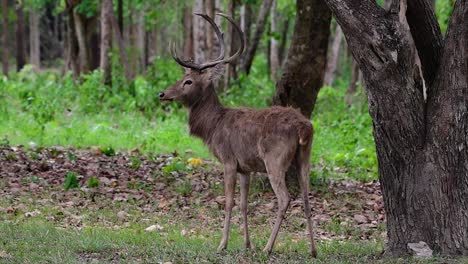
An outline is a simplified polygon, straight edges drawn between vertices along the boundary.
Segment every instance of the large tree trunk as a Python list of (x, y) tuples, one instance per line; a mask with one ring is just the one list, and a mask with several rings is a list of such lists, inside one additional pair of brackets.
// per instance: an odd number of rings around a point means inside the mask
[[(204, 21), (198, 16), (193, 15), (193, 24), (194, 54), (194, 58), (195, 62), (200, 63), (205, 61), (206, 39), (206, 35)], [(204, 13), (204, 0), (195, 0), (193, 8), (193, 13)]]
[(122, 63), (127, 83), (132, 81), (133, 77), (130, 70), (129, 61), (125, 48), (123, 37), (123, 35), (119, 28), (118, 22), (114, 14), (113, 10), (111, 10), (111, 16), (112, 28), (115, 34), (119, 51), (120, 56)]
[(273, 0), (263, 0), (257, 20), (255, 32), (253, 37), (250, 42), (244, 55), (241, 62), (241, 69), (244, 73), (249, 74), (255, 55), (257, 49), (262, 35), (265, 29), (266, 24), (268, 16)]
[(37, 69), (40, 69), (40, 37), (39, 33), (40, 29), (39, 27), (40, 19), (40, 15), (38, 10), (31, 8), (30, 10), (29, 23), (30, 33), (29, 31), (30, 47), (30, 64), (34, 65)]
[(331, 53), (328, 59), (324, 78), (324, 85), (326, 85), (331, 86), (334, 79), (334, 76), (337, 68), (338, 62), (340, 56), (341, 42), (343, 34), (342, 33), (341, 26), (337, 25), (334, 39), (332, 45)]
[(112, 80), (111, 75), (111, 57), (110, 55), (112, 43), (112, 25), (111, 18), (113, 5), (112, 7), (112, 0), (103, 0), (101, 8), (101, 39), (100, 68), (103, 73), (103, 84), (110, 85)]
[(305, 117), (310, 117), (314, 107), (318, 93), (323, 84), (323, 79), (327, 56), (328, 41), (330, 33), (331, 12), (322, 0), (297, 0), (297, 13), (293, 36), (286, 63), (281, 79), (277, 82), (276, 93), (273, 100), (274, 104), (299, 108)]
[(79, 59), (79, 48), (78, 41), (76, 35), (74, 16), (74, 6), (70, 5), (68, 0), (66, 1), (67, 19), (68, 17), (67, 30), (67, 40), (68, 44), (67, 45), (68, 49), (65, 63), (67, 68), (72, 70), (74, 80), (77, 80), (80, 74)]
[(8, 77), (9, 65), (9, 60), (8, 37), (9, 29), (8, 24), (9, 26), (8, 19), (8, 0), (2, 0), (2, 48), (3, 52), (2, 57), (2, 64), (3, 74)]
[(271, 11), (270, 28), (271, 32), (269, 33), (273, 36), (270, 39), (270, 51), (269, 55), (270, 61), (270, 66), (271, 76), (273, 80), (276, 80), (278, 73), (280, 65), (279, 56), (279, 47), (277, 37), (278, 29), (277, 22), (278, 24), (277, 0), (273, 0)]
[(19, 71), (23, 68), (26, 63), (25, 37), (25, 30), (24, 19), (23, 4), (18, 3), (16, 7), (16, 15), (17, 19), (16, 28), (16, 61), (17, 71)]
[(404, 255), (408, 253), (408, 243), (426, 242), (437, 253), (447, 255), (468, 255), (468, 142), (466, 138), (468, 134), (468, 16), (468, 4), (466, 0), (457, 0), (449, 27), (445, 45), (430, 2), (426, 0), (411, 0), (407, 6), (405, 0), (393, 1), (388, 12), (372, 1), (363, 1), (357, 6), (353, 0), (326, 0), (342, 28), (351, 51), (362, 72), (365, 81), (370, 114), (373, 120), (374, 135), (378, 157), (380, 179), (387, 217), (387, 230), (388, 236), (387, 253), (391, 255)]

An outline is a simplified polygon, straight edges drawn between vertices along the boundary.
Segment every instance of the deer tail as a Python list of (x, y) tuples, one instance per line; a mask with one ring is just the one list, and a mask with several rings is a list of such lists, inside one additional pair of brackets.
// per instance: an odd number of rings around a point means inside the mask
[(311, 140), (313, 133), (313, 128), (311, 123), (309, 122), (301, 122), (298, 129), (299, 140), (299, 144), (302, 145), (307, 145), (310, 140)]

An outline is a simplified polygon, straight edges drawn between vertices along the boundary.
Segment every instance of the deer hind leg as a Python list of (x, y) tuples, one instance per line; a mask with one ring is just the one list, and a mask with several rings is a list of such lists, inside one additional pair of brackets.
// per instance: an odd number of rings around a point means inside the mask
[(247, 249), (251, 248), (251, 246), (248, 229), (247, 215), (248, 211), (248, 197), (250, 181), (250, 175), (248, 174), (241, 174), (240, 181), (240, 189), (241, 197), (240, 208), (242, 213), (243, 221), (243, 222), (244, 244)]
[(299, 181), (301, 189), (304, 205), (304, 209), (305, 217), (307, 221), (309, 235), (310, 241), (310, 252), (311, 256), (315, 258), (317, 256), (317, 252), (314, 241), (313, 233), (313, 229), (311, 217), (311, 211), (308, 194), (309, 194), (309, 186), (310, 182), (309, 177), (310, 166), (309, 165), (310, 145), (308, 146), (303, 146), (299, 148), (298, 155), (298, 161), (300, 165), (300, 177)]
[(271, 234), (267, 244), (264, 249), (264, 252), (271, 252), (275, 242), (282, 222), (290, 202), (290, 195), (287, 188), (285, 178), (285, 173), (291, 162), (293, 156), (294, 150), (290, 153), (285, 153), (284, 148), (279, 151), (275, 151), (266, 155), (265, 163), (271, 185), (276, 196), (278, 201), (278, 209), (274, 227)]
[(218, 248), (218, 252), (226, 249), (228, 243), (229, 235), (229, 231), (231, 216), (232, 209), (234, 205), (234, 198), (236, 179), (237, 169), (236, 171), (236, 166), (225, 164), (224, 173), (224, 186), (225, 184), (224, 190), (226, 199), (225, 206), (225, 219), (222, 237), (222, 239)]

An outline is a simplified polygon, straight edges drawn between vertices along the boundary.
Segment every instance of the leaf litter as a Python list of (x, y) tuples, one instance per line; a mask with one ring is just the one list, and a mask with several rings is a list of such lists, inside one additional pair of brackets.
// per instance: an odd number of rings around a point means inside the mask
[[(167, 230), (169, 225), (182, 221), (194, 220), (199, 229), (218, 230), (222, 222), (225, 199), (222, 190), (222, 166), (216, 162), (194, 158), (184, 160), (176, 152), (169, 155), (143, 155), (137, 150), (126, 152), (117, 152), (107, 155), (98, 147), (82, 150), (60, 147), (29, 149), (21, 147), (0, 147), (0, 220), (9, 221), (22, 221), (26, 218), (41, 217), (62, 228), (73, 227), (80, 229), (86, 226), (99, 225), (111, 228), (119, 228), (128, 227), (133, 220), (145, 225), (148, 232)], [(369, 182), (365, 183), (349, 180), (329, 180), (326, 184), (312, 187), (309, 196), (313, 211), (314, 231), (318, 240), (368, 240), (385, 239), (385, 216), (379, 182)], [(252, 188), (249, 200), (249, 226), (273, 226), (277, 206), (275, 197), (271, 189), (265, 187), (265, 174), (253, 178), (252, 186), (263, 186), (263, 188)], [(293, 234), (292, 242), (304, 237), (306, 222), (303, 215), (301, 198), (294, 198), (291, 202), (283, 228)], [(98, 215), (91, 220), (82, 212), (89, 211), (99, 212), (106, 209), (115, 210), (115, 218)], [(70, 174), (76, 175), (79, 188), (64, 190), (64, 184)], [(154, 217), (170, 215), (174, 223), (156, 223)], [(235, 225), (241, 223), (238, 206), (235, 206), (232, 221)], [(189, 236), (202, 231), (187, 227), (181, 231), (181, 235)], [(236, 205), (240, 205), (238, 190), (236, 196)]]

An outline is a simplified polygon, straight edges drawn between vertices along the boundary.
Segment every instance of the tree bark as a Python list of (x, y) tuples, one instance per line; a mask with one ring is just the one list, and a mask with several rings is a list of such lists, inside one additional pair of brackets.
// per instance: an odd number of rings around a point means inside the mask
[(117, 7), (118, 26), (118, 28), (123, 39), (124, 22), (123, 19), (123, 0), (118, 0)]
[(245, 41), (246, 45), (250, 45), (250, 40), (252, 21), (252, 8), (251, 4), (247, 3), (245, 3), (241, 6), (240, 11), (240, 25), (242, 30), (243, 30), (245, 37)]
[(8, 18), (8, 0), (2, 0), (2, 17), (3, 21), (2, 30), (2, 47), (3, 51), (2, 58), (2, 66), (3, 74), (8, 77), (9, 65), (9, 55), (8, 40), (9, 26), (8, 28), (9, 23)]
[(277, 24), (278, 20), (277, 11), (277, 0), (273, 0), (272, 7), (271, 6), (270, 28), (271, 32), (269, 33), (273, 36), (270, 39), (270, 55), (269, 53), (270, 61), (270, 66), (271, 76), (273, 80), (277, 80), (278, 72), (280, 67), (279, 54), (279, 49), (277, 37), (278, 33), (278, 28)]
[(80, 74), (79, 59), (79, 48), (78, 41), (76, 35), (74, 16), (74, 6), (69, 3), (69, 1), (66, 1), (66, 8), (68, 20), (67, 26), (68, 30), (67, 34), (68, 48), (66, 62), (67, 68), (72, 70), (74, 80), (78, 79)]
[(112, 0), (103, 0), (101, 7), (101, 43), (100, 64), (100, 68), (103, 73), (103, 84), (110, 85), (112, 80), (111, 71), (111, 55), (110, 57), (112, 42), (112, 24), (111, 20), (112, 8), (113, 8), (112, 4)]
[[(205, 61), (206, 39), (206, 35), (204, 21), (198, 16), (193, 15), (193, 22), (192, 20), (193, 25), (194, 53), (194, 58), (195, 62), (200, 63)], [(204, 0), (195, 0), (193, 8), (193, 13), (204, 13)]]
[(77, 37), (79, 53), (78, 52), (79, 59), (80, 74), (85, 74), (89, 72), (90, 68), (90, 64), (88, 54), (88, 46), (89, 42), (86, 41), (86, 37), (85, 18), (76, 11), (73, 12), (73, 13), (75, 25), (76, 39)]
[(283, 28), (281, 36), (281, 41), (279, 47), (279, 57), (280, 65), (283, 65), (285, 60), (286, 47), (288, 36), (289, 27), (290, 19), (288, 18), (286, 18), (283, 24)]
[(138, 61), (140, 73), (144, 72), (146, 69), (147, 62), (146, 61), (146, 40), (147, 36), (145, 26), (144, 13), (145, 15), (145, 9), (143, 9), (138, 11), (139, 15), (137, 23), (137, 45), (137, 49)]
[(118, 22), (114, 14), (113, 9), (111, 15), (112, 28), (115, 34), (119, 51), (120, 57), (122, 61), (124, 71), (126, 79), (127, 82), (131, 82), (133, 78), (129, 67), (129, 61), (125, 48), (123, 37), (123, 35), (119, 29), (118, 24)]
[[(233, 26), (229, 23), (227, 27), (227, 34), (225, 37), (226, 46), (225, 49), (226, 54), (229, 56), (233, 53), (233, 48), (234, 44), (233, 35), (234, 31)], [(223, 87), (224, 91), (226, 91), (230, 85), (230, 81), (233, 75), (234, 69), (235, 66), (231, 63), (226, 64), (224, 79), (224, 83)], [(228, 6), (227, 15), (233, 18), (234, 18), (235, 8), (235, 0), (230, 0)]]
[(29, 35), (30, 41), (30, 63), (36, 67), (38, 69), (40, 69), (40, 38), (39, 34), (40, 26), (39, 28), (40, 19), (40, 15), (38, 10), (31, 8), (30, 10), (29, 23), (30, 31)]
[(297, 0), (297, 12), (293, 36), (286, 63), (281, 79), (277, 82), (276, 93), (273, 99), (274, 104), (299, 108), (304, 116), (310, 117), (314, 107), (318, 93), (323, 84), (323, 82), (330, 31), (331, 13), (323, 0)]
[(183, 44), (184, 46), (184, 58), (194, 58), (194, 54), (193, 35), (192, 12), (191, 8), (185, 7), (183, 13), (182, 22), (184, 26), (183, 38), (184, 40)]
[[(466, 106), (468, 102), (468, 5), (466, 0), (457, 0), (442, 53), (438, 50), (442, 45), (440, 31), (434, 28), (432, 8), (425, 2), (415, 1), (407, 6), (405, 0), (393, 1), (388, 12), (381, 8), (373, 1), (362, 1), (358, 4), (352, 0), (326, 0), (342, 28), (351, 51), (362, 72), (365, 81), (370, 114), (373, 120), (374, 134), (378, 158), (380, 180), (386, 210), (388, 239), (386, 253), (399, 256), (408, 254), (408, 243), (424, 241), (438, 254), (449, 255), (468, 255), (468, 179), (468, 114)], [(414, 11), (418, 13), (415, 20), (406, 16)], [(421, 36), (426, 36), (425, 43), (421, 43)], [(423, 88), (427, 87), (427, 99)]]
[(16, 15), (17, 19), (16, 28), (16, 61), (17, 71), (19, 71), (23, 68), (26, 63), (25, 37), (25, 30), (24, 19), (23, 4), (17, 4), (16, 9)]
[[(332, 45), (331, 54), (328, 59), (324, 78), (324, 85), (331, 86), (334, 79), (335, 73), (337, 68), (338, 62), (340, 56), (341, 42), (343, 34), (342, 33), (341, 26), (337, 25), (334, 39)], [(354, 87), (357, 80), (357, 77), (355, 81), (354, 79)]]
[[(213, 33), (213, 29), (209, 23), (205, 23), (206, 41), (206, 50), (205, 54), (206, 58), (212, 58), (214, 53), (213, 54), (213, 49), (215, 41), (215, 37)], [(213, 18), (215, 15), (215, 1), (213, 0), (205, 0), (205, 11), (204, 13)]]
[(357, 89), (357, 84), (359, 81), (359, 74), (360, 76), (359, 65), (353, 60), (352, 59), (352, 63), (351, 68), (352, 66), (351, 73), (351, 77), (349, 85), (347, 90), (346, 93), (345, 101), (348, 106), (351, 106), (353, 102), (353, 95), (356, 93)]
[(241, 62), (241, 69), (244, 73), (249, 74), (254, 58), (257, 49), (262, 35), (265, 29), (266, 24), (268, 16), (273, 0), (263, 0), (262, 3), (259, 14), (257, 19), (255, 32), (253, 37), (250, 42), (244, 55)]

